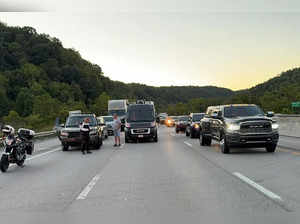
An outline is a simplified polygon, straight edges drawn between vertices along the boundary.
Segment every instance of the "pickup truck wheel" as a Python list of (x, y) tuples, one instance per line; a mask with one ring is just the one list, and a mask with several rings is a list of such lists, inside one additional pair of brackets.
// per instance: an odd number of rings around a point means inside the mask
[(226, 141), (226, 139), (224, 136), (223, 138), (220, 142), (220, 145), (222, 153), (226, 154), (230, 153), (230, 149)]
[(62, 151), (68, 151), (69, 146), (67, 145), (69, 144), (63, 144), (62, 147)]
[(267, 145), (266, 147), (266, 151), (270, 153), (271, 153), (275, 152), (277, 145), (275, 144), (270, 144), (272, 145)]
[(102, 147), (103, 141), (101, 137), (98, 137), (97, 143), (95, 145), (95, 149), (98, 149), (96, 150), (100, 149), (101, 145)]
[(212, 141), (211, 137), (207, 137), (206, 139), (205, 137), (205, 145), (210, 146), (211, 146)]
[(191, 136), (190, 135), (190, 133), (186, 131), (185, 132), (187, 137)]
[(206, 145), (206, 141), (204, 136), (203, 136), (201, 133), (199, 138), (200, 144), (201, 146), (205, 146)]
[(191, 139), (195, 138), (195, 133), (194, 135), (193, 131), (190, 132), (190, 137)]
[(180, 131), (176, 129), (176, 134), (180, 133), (178, 132)]

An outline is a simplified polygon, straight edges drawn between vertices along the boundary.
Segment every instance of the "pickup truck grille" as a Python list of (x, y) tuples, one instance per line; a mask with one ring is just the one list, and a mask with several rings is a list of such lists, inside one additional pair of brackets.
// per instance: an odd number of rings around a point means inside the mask
[(266, 121), (264, 122), (248, 122), (242, 123), (240, 129), (241, 133), (268, 133), (272, 131), (272, 127), (271, 122)]

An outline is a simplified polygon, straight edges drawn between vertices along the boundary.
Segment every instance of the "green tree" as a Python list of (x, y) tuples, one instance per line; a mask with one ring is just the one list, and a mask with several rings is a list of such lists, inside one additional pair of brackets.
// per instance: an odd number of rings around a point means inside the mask
[(107, 92), (103, 92), (102, 94), (97, 97), (99, 98), (96, 98), (95, 102), (92, 106), (91, 108), (93, 113), (97, 114), (98, 115), (105, 115), (107, 114), (108, 102), (110, 99), (110, 97), (105, 93)]

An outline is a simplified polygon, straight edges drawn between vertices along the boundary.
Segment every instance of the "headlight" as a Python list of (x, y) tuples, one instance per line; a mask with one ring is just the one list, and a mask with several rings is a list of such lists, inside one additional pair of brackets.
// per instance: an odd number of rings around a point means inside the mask
[(194, 128), (198, 129), (199, 128), (199, 124), (194, 124)]
[(279, 126), (280, 125), (276, 123), (272, 123), (272, 129), (274, 130), (278, 130)]
[(240, 130), (240, 125), (236, 124), (229, 124), (227, 128), (228, 131), (232, 131), (231, 132)]
[(68, 137), (69, 135), (69, 133), (65, 132), (61, 132), (60, 135), (64, 137)]

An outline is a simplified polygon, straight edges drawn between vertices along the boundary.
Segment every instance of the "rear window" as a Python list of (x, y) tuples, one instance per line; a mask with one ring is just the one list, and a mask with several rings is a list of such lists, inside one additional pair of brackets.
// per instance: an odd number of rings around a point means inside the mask
[(104, 121), (107, 122), (112, 122), (113, 121), (113, 117), (103, 117)]
[(90, 122), (89, 123), (90, 126), (95, 126), (97, 125), (97, 121), (95, 117), (93, 116), (70, 116), (72, 117), (68, 117), (66, 124), (66, 127), (79, 127), (80, 123), (82, 123), (83, 122), (85, 118), (89, 118)]

